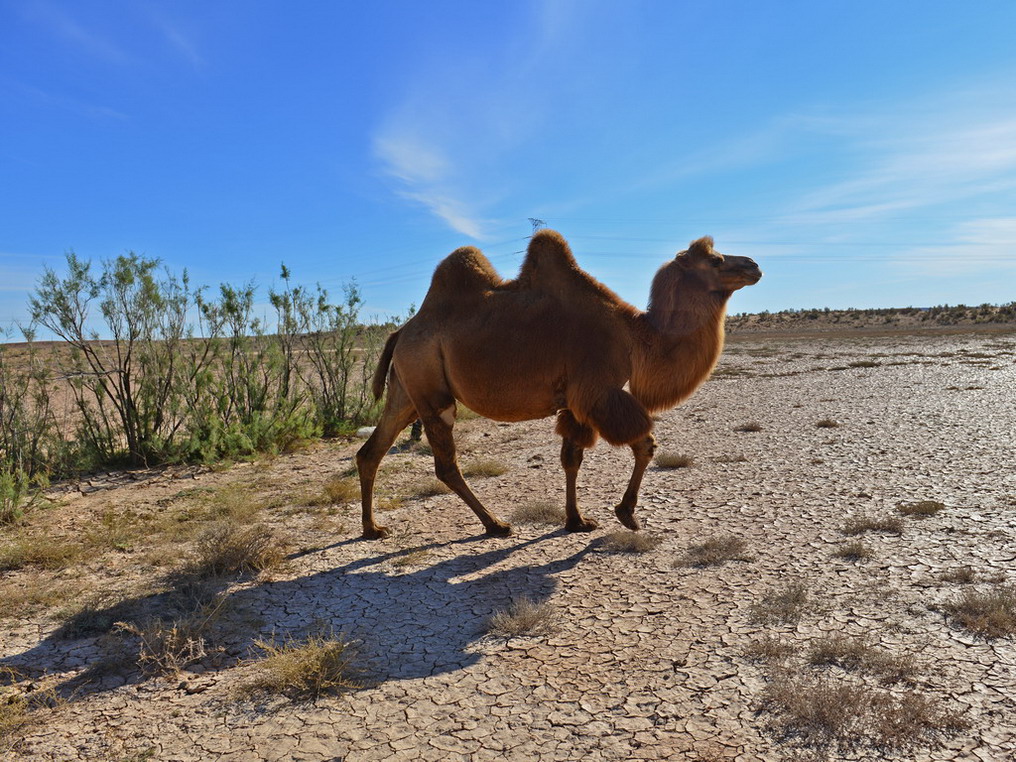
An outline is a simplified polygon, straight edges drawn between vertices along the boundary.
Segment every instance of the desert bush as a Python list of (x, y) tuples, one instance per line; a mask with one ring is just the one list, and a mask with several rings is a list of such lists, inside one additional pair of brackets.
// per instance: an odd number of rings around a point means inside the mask
[(677, 453), (663, 451), (656, 455), (655, 462), (658, 467), (667, 469), (686, 468), (690, 467), (694, 465), (694, 459), (689, 456)]
[(809, 603), (807, 588), (801, 582), (792, 582), (781, 588), (772, 590), (766, 594), (760, 602), (752, 607), (751, 615), (755, 621), (764, 622), (793, 623), (798, 621)]
[(266, 655), (257, 664), (257, 675), (239, 688), (242, 695), (265, 694), (282, 694), (294, 699), (315, 699), (327, 694), (353, 690), (362, 686), (361, 679), (365, 671), (357, 641), (323, 631), (301, 639), (287, 639), (280, 643), (270, 640), (258, 640), (253, 644)]
[(491, 459), (480, 459), (466, 464), (462, 469), (463, 476), (468, 477), (493, 477), (501, 475), (508, 471), (508, 467), (499, 461)]
[(1000, 586), (984, 592), (969, 591), (957, 599), (948, 602), (940, 608), (964, 628), (988, 638), (1006, 637), (1016, 634), (1016, 588), (1009, 586)]
[(702, 543), (690, 546), (686, 553), (675, 561), (675, 566), (684, 566), (703, 567), (721, 564), (730, 560), (750, 561), (751, 557), (746, 552), (746, 544), (744, 540), (732, 535), (726, 535), (708, 540)]
[(925, 500), (909, 503), (903, 502), (898, 505), (898, 509), (901, 514), (911, 517), (922, 518), (935, 515), (946, 507), (939, 501)]
[(496, 611), (487, 622), (487, 632), (495, 636), (508, 638), (517, 636), (549, 634), (556, 629), (556, 612), (548, 602), (537, 602), (523, 596), (513, 601), (507, 609)]
[(896, 517), (887, 517), (877, 518), (864, 515), (848, 518), (841, 531), (845, 534), (851, 536), (862, 534), (868, 531), (876, 531), (899, 535), (903, 530), (903, 521)]
[(550, 525), (562, 525), (565, 521), (565, 512), (561, 507), (545, 501), (532, 501), (519, 505), (512, 513), (510, 517), (512, 523)]
[(602, 540), (602, 549), (608, 553), (629, 554), (639, 554), (649, 552), (657, 548), (662, 542), (662, 538), (656, 535), (628, 530), (619, 530), (605, 535)]
[(809, 649), (807, 656), (808, 662), (813, 665), (835, 665), (845, 670), (860, 672), (876, 676), (884, 682), (893, 683), (909, 679), (916, 671), (916, 666), (911, 658), (904, 656), (898, 656), (872, 645), (865, 638), (855, 638), (838, 634), (816, 640)]
[(227, 599), (226, 595), (218, 595), (208, 601), (201, 602), (193, 609), (174, 619), (167, 621), (156, 616), (139, 622), (119, 622), (113, 627), (116, 632), (125, 636), (134, 636), (137, 640), (136, 662), (142, 671), (151, 674), (175, 674), (185, 667), (208, 657), (212, 632), (224, 612)]
[(851, 542), (837, 549), (833, 554), (836, 557), (851, 561), (857, 561), (869, 559), (873, 556), (873, 551), (862, 542)]
[(245, 527), (229, 521), (223, 521), (209, 528), (198, 538), (196, 545), (196, 558), (191, 572), (198, 576), (216, 576), (238, 573), (262, 572), (278, 565), (284, 557), (284, 550), (281, 541), (271, 529), (261, 524)]

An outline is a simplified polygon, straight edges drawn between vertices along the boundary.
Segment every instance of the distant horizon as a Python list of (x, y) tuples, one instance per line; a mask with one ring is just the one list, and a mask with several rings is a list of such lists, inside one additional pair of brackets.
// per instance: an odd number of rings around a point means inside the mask
[(808, 4), (606, 2), (602, 0), (527, 0), (501, 5), (442, 0), (429, 4), (278, 4), (229, 0), (211, 5), (191, 0), (78, 4), (63, 0), (0, 5), (0, 327), (28, 319), (27, 300), (46, 264), (59, 271), (67, 250), (94, 261), (136, 251), (206, 284), (257, 282), (264, 291), (277, 284), (280, 262), (291, 268), (295, 283), (335, 290), (356, 279), (368, 314), (395, 314), (422, 300), (435, 264), (460, 245), (478, 245), (506, 278), (515, 275), (534, 218), (566, 236), (582, 266), (632, 304), (644, 308), (655, 269), (697, 237), (712, 235), (720, 252), (754, 257), (766, 274), (760, 284), (733, 295), (730, 312), (892, 308), (904, 304), (1004, 304), (1016, 297), (1016, 50), (1016, 4), (993, 0), (962, 7), (939, 0), (913, 5), (863, 0)]

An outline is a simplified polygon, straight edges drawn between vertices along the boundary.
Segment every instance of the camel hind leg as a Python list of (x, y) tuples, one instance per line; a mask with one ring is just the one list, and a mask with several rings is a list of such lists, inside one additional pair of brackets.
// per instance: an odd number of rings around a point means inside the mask
[(590, 427), (579, 423), (570, 410), (561, 410), (558, 415), (556, 430), (562, 438), (561, 461), (566, 479), (566, 498), (565, 507), (566, 517), (565, 530), (573, 532), (587, 532), (595, 529), (599, 526), (595, 520), (584, 517), (579, 510), (577, 500), (577, 476), (584, 457), (584, 450), (594, 445), (596, 441), (596, 432)]
[(373, 488), (378, 466), (402, 430), (416, 418), (416, 411), (396, 374), (392, 373), (389, 378), (387, 398), (380, 421), (372, 434), (356, 454), (356, 460), (361, 489), (363, 532), (364, 539), (382, 539), (390, 535), (387, 528), (379, 525), (375, 522), (373, 512)]
[(500, 537), (510, 536), (512, 532), (511, 526), (499, 519), (487, 510), (471, 491), (463, 477), (457, 463), (456, 450), (452, 432), (456, 404), (451, 400), (451, 406), (439, 411), (432, 412), (421, 416), (426, 434), (434, 455), (436, 476), (459, 496), (474, 512), (483, 524), (488, 535)]

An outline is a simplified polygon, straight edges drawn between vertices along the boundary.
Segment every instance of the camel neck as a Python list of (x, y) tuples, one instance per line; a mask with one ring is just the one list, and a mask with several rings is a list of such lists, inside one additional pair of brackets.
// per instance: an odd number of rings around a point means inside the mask
[(663, 310), (651, 308), (637, 317), (639, 339), (636, 343), (630, 387), (632, 394), (651, 411), (669, 408), (689, 397), (710, 374), (723, 348), (726, 299), (709, 293), (695, 303)]

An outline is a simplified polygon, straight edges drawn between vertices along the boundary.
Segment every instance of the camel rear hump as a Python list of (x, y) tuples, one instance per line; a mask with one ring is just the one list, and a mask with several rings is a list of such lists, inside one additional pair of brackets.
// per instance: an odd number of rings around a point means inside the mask
[(427, 306), (428, 301), (444, 301), (449, 298), (459, 300), (472, 294), (482, 294), (502, 285), (503, 280), (483, 253), (474, 246), (459, 247), (439, 263), (432, 278), (431, 284), (420, 310)]

